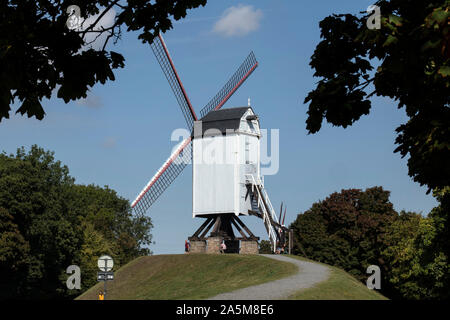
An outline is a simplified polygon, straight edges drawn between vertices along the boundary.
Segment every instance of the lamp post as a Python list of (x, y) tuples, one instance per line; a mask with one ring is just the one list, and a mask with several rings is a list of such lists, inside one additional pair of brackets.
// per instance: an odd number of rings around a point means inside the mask
[(97, 273), (97, 280), (100, 281), (104, 281), (104, 299), (106, 299), (107, 287), (107, 286), (106, 282), (114, 280), (114, 273), (112, 272), (111, 271), (114, 265), (113, 259), (110, 256), (106, 255), (102, 255), (98, 260), (98, 266), (101, 271)]

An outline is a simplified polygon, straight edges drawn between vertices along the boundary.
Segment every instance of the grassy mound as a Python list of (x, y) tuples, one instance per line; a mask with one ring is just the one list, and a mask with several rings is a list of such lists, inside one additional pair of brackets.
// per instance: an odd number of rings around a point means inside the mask
[[(115, 274), (115, 280), (107, 283), (107, 299), (121, 299), (136, 300), (149, 299), (153, 300), (204, 299), (226, 292), (283, 278), (298, 272), (298, 268), (291, 263), (281, 262), (261, 256), (232, 254), (220, 255), (196, 254), (184, 254), (180, 255), (160, 255), (141, 257), (120, 268)], [(387, 299), (375, 290), (370, 290), (363, 284), (341, 269), (326, 265), (330, 270), (330, 278), (311, 288), (300, 290), (288, 298), (300, 300), (376, 300)], [(97, 300), (99, 291), (103, 290), (103, 283), (99, 283), (77, 298), (81, 300)], [(311, 261), (297, 256), (289, 256), (296, 259)]]
[[(324, 264), (321, 264), (327, 266), (330, 270), (330, 276), (327, 281), (322, 282), (311, 288), (301, 290), (289, 297), (290, 299), (299, 300), (384, 300), (388, 299), (375, 290), (370, 290), (362, 283), (347, 273), (343, 270), (339, 268)], [(301, 260), (318, 263), (301, 257), (291, 255), (290, 257)]]
[[(222, 255), (192, 254), (184, 254), (180, 255), (160, 255), (141, 257), (120, 268), (115, 274), (115, 280), (107, 282), (107, 299), (127, 299), (131, 300), (148, 299), (156, 300), (193, 299), (204, 299), (222, 293), (282, 278), (298, 272), (298, 268), (292, 264), (273, 260), (262, 256), (230, 254)], [(103, 283), (99, 283), (77, 298), (81, 300), (98, 299), (98, 292), (103, 289)]]

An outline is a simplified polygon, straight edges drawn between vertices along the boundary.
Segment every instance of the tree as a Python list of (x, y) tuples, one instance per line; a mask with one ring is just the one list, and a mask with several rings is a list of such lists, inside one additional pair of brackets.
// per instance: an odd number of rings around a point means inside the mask
[[(444, 252), (447, 257), (450, 257), (450, 219), (449, 215), (450, 211), (450, 186), (441, 189), (437, 189), (433, 191), (433, 195), (437, 200), (440, 204), (438, 206), (432, 209), (428, 216), (433, 219), (436, 230), (436, 236), (433, 241), (433, 246), (436, 251), (440, 251)], [(449, 279), (450, 281), (450, 274)]]
[(434, 296), (438, 297), (441, 299), (450, 299), (450, 291), (447, 289), (450, 288), (450, 215), (450, 187), (446, 187), (432, 191), (434, 196), (438, 201), (439, 205), (432, 209), (428, 216), (428, 218), (432, 219), (435, 232), (431, 245), (428, 246), (424, 253), (425, 261), (432, 264), (437, 261), (441, 262), (439, 266), (441, 273), (435, 280), (435, 285), (432, 292)]
[(82, 291), (87, 289), (96, 281), (96, 259), (102, 254), (112, 254), (118, 267), (141, 255), (151, 254), (148, 246), (151, 241), (151, 220), (147, 217), (136, 217), (131, 214), (129, 202), (117, 195), (115, 191), (107, 187), (76, 185), (67, 167), (54, 159), (54, 154), (33, 145), (27, 154), (24, 148), (20, 148), (15, 155), (0, 154), (0, 271), (9, 277), (2, 278), (2, 287), (9, 288), (9, 297), (33, 298), (69, 298), (80, 293), (66, 289), (65, 281), (68, 276), (65, 272), (68, 266), (74, 264), (80, 266), (82, 273)]
[(34, 297), (47, 298), (56, 297), (64, 291), (61, 287), (59, 277), (72, 262), (72, 259), (80, 248), (82, 241), (80, 228), (76, 216), (68, 215), (64, 208), (64, 203), (62, 199), (67, 187), (75, 181), (69, 176), (67, 167), (61, 165), (60, 161), (55, 161), (51, 152), (46, 152), (37, 146), (33, 146), (27, 155), (24, 148), (19, 149), (15, 155), (0, 154), (0, 206), (6, 209), (13, 218), (18, 230), (29, 245), (28, 268), (22, 283), (22, 287), (16, 288), (22, 293), (22, 297)]
[(366, 268), (373, 263), (381, 268), (381, 291), (387, 296), (394, 299), (449, 299), (450, 277), (448, 239), (449, 235), (447, 218), (449, 205), (449, 188), (434, 194), (440, 203), (425, 217), (418, 213), (402, 211), (399, 215), (394, 211), (389, 200), (389, 192), (377, 187), (363, 191), (355, 189), (343, 190), (339, 193), (334, 193), (324, 200), (313, 204), (311, 208), (297, 217), (290, 227), (294, 230), (294, 254), (303, 254), (302, 247), (309, 258), (342, 268), (363, 282), (367, 279)]
[(301, 245), (309, 258), (322, 262), (337, 266), (342, 268), (362, 281), (367, 278), (365, 271), (368, 266), (374, 264), (383, 267), (385, 262), (381, 259), (381, 253), (385, 248), (385, 242), (384, 238), (387, 226), (393, 222), (397, 215), (389, 199), (390, 192), (385, 190), (381, 187), (373, 187), (362, 191), (358, 189), (350, 189), (332, 194), (324, 200), (313, 204), (311, 208), (297, 217), (290, 227), (294, 230), (294, 254), (301, 254)]
[(92, 223), (87, 222), (83, 222), (83, 233), (84, 239), (83, 244), (79, 253), (79, 265), (83, 275), (81, 278), (81, 285), (82, 289), (90, 288), (97, 283), (96, 274), (98, 270), (97, 261), (100, 256), (107, 254), (115, 258), (115, 255), (112, 248), (112, 243), (106, 240), (102, 233), (96, 230)]
[(118, 267), (128, 262), (138, 256), (151, 254), (151, 250), (147, 247), (151, 244), (152, 236), (149, 231), (153, 226), (149, 217), (132, 215), (130, 208), (129, 201), (123, 198), (118, 196), (116, 192), (107, 186), (103, 188), (93, 185), (84, 186), (75, 184), (71, 187), (65, 202), (66, 202), (71, 215), (76, 215), (80, 223), (84, 225), (85, 238), (94, 243), (101, 238), (108, 243), (107, 251), (114, 256), (115, 263)]
[[(187, 10), (206, 4), (206, 0), (178, 0), (168, 1), (164, 0), (148, 1), (116, 0), (58, 1), (47, 0), (31, 1), (8, 0), (0, 2), (0, 121), (4, 118), (8, 118), (11, 107), (17, 100), (21, 103), (16, 113), (26, 114), (30, 117), (34, 116), (39, 120), (43, 119), (45, 112), (41, 103), (43, 98), (51, 98), (57, 88), (57, 96), (66, 102), (87, 97), (86, 92), (98, 82), (103, 84), (107, 81), (116, 79), (112, 70), (124, 67), (124, 57), (118, 52), (105, 50), (109, 39), (119, 40), (124, 27), (128, 31), (136, 31), (143, 43), (151, 44), (155, 36), (172, 28), (171, 18), (178, 20), (186, 16)], [(82, 17), (99, 16), (91, 22), (85, 22), (80, 28), (69, 30), (66, 25), (68, 18), (66, 11), (72, 4), (78, 4)], [(115, 15), (113, 23), (103, 27), (99, 21), (108, 14)], [(103, 43), (98, 50), (87, 47), (98, 39), (102, 39)]]
[(273, 254), (270, 241), (266, 240), (261, 240), (259, 244), (259, 253), (262, 254)]
[[(374, 95), (389, 97), (398, 102), (398, 108), (405, 108), (409, 120), (397, 128), (396, 149), (403, 157), (409, 155), (408, 163), (409, 175), (417, 182), (428, 187), (428, 191), (450, 185), (450, 167), (448, 163), (450, 156), (450, 110), (449, 106), (450, 66), (450, 47), (449, 0), (410, 1), (406, 0), (383, 0), (375, 2), (381, 12), (381, 29), (369, 29), (366, 24), (367, 17), (348, 14), (333, 15), (324, 19), (319, 23), (322, 41), (318, 44), (311, 58), (310, 66), (315, 70), (314, 76), (320, 77), (316, 88), (307, 95), (304, 102), (309, 104), (306, 126), (310, 134), (320, 131), (323, 119), (335, 126), (347, 127), (351, 125), (363, 115), (368, 115), (371, 107), (370, 97)], [(364, 89), (372, 87), (373, 91), (369, 93)]]
[[(324, 262), (329, 261), (329, 257), (338, 252), (337, 248), (335, 246), (335, 242), (332, 241), (327, 233), (326, 227), (326, 223), (320, 213), (321, 207), (320, 203), (314, 203), (311, 208), (302, 214), (298, 215), (296, 219), (290, 226), (293, 230), (294, 239), (293, 244), (293, 253), (297, 255), (303, 255), (302, 246), (307, 256), (320, 262)], [(308, 243), (306, 247), (304, 247), (304, 243)]]
[(2, 276), (0, 279), (0, 286), (3, 290), (0, 290), (0, 299), (4, 299), (13, 296), (17, 296), (21, 294), (20, 287), (18, 284), (22, 283), (26, 275), (26, 271), (28, 267), (29, 259), (29, 252), (30, 248), (28, 243), (21, 234), (13, 218), (6, 209), (0, 207), (0, 273)]
[(401, 212), (398, 219), (389, 226), (386, 235), (387, 248), (381, 253), (386, 263), (384, 273), (390, 287), (390, 297), (394, 298), (413, 299), (443, 299), (448, 298), (448, 275), (449, 271), (448, 258), (444, 252), (433, 247), (434, 240), (437, 234), (436, 223), (432, 217), (423, 217), (419, 214), (410, 212)]

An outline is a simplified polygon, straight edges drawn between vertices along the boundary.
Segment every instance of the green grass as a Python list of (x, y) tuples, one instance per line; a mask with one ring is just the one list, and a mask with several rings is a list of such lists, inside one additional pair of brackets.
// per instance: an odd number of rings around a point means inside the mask
[[(115, 274), (115, 280), (108, 282), (107, 299), (120, 299), (139, 300), (143, 299), (162, 300), (191, 299), (205, 299), (226, 292), (283, 278), (298, 272), (297, 267), (290, 263), (276, 261), (262, 256), (229, 254), (225, 255), (192, 254), (180, 255), (158, 255), (139, 258), (120, 268)], [(311, 288), (301, 290), (292, 295), (288, 299), (301, 300), (380, 300), (386, 298), (375, 290), (370, 290), (362, 283), (341, 269), (323, 264), (330, 269), (330, 275), (328, 279)], [(82, 300), (87, 299), (97, 299), (97, 293), (103, 289), (103, 283), (99, 283), (77, 298)], [(301, 257), (290, 255), (293, 259), (315, 262)]]
[[(341, 269), (324, 264), (321, 264), (327, 266), (330, 270), (330, 275), (327, 281), (322, 282), (311, 288), (301, 290), (289, 297), (289, 299), (298, 300), (384, 300), (388, 299), (375, 290), (370, 290), (362, 283)], [(301, 257), (290, 255), (293, 258), (305, 261), (316, 262)]]
[[(107, 299), (121, 299), (138, 300), (142, 299), (163, 300), (190, 299), (204, 299), (222, 293), (282, 278), (298, 272), (298, 268), (290, 263), (280, 262), (262, 256), (230, 254), (222, 255), (196, 254), (183, 254), (179, 255), (160, 255), (141, 257), (120, 268), (115, 274), (115, 280), (107, 282)], [(98, 283), (76, 299), (98, 299), (98, 292), (103, 289), (103, 283)]]

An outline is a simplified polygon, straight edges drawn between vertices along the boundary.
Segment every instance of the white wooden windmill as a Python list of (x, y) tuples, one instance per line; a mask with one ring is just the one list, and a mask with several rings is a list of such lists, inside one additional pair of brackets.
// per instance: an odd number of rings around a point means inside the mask
[[(257, 238), (238, 217), (252, 215), (262, 218), (274, 250), (285, 242), (285, 227), (280, 224), (260, 178), (260, 142), (261, 134), (258, 117), (250, 106), (237, 108), (221, 109), (224, 104), (257, 67), (258, 63), (252, 51), (226, 84), (200, 112), (202, 118), (198, 119), (175, 68), (167, 48), (160, 34), (151, 45), (154, 53), (169, 83), (186, 120), (188, 129), (192, 132), (191, 136), (180, 143), (176, 149), (151, 179), (132, 203), (133, 210), (138, 214), (144, 214), (181, 172), (192, 159), (193, 169), (193, 217), (205, 218), (204, 222), (190, 238), (192, 252), (217, 252), (223, 239), (229, 252), (257, 253)], [(239, 231), (240, 237), (235, 236), (233, 226)], [(210, 229), (210, 235), (206, 237)]]

